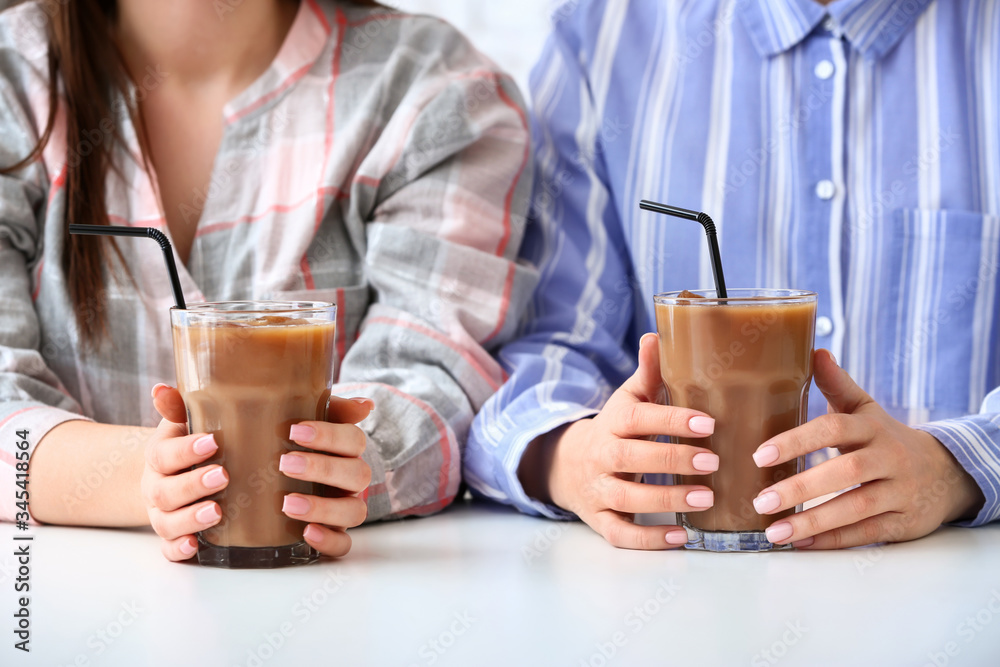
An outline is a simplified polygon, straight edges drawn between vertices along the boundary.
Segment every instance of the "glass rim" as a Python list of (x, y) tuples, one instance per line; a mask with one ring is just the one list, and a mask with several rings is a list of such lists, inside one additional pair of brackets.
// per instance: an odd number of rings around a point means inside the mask
[[(750, 288), (737, 288), (727, 290), (727, 298), (718, 298), (716, 289), (707, 289), (685, 290), (664, 292), (654, 295), (654, 303), (668, 305), (683, 301), (685, 305), (703, 306), (724, 304), (731, 305), (737, 304), (746, 306), (759, 305), (792, 304), (816, 302), (819, 295), (814, 291), (787, 289)], [(679, 296), (684, 291), (689, 291), (704, 297), (699, 299), (692, 299)]]
[[(251, 315), (256, 314), (265, 315), (279, 313), (304, 313), (336, 309), (337, 305), (329, 302), (258, 300), (233, 300), (235, 301), (201, 302), (187, 304), (187, 309), (180, 309), (175, 306), (170, 308), (171, 312), (181, 313), (188, 312), (199, 314)], [(264, 307), (243, 308), (249, 304)]]

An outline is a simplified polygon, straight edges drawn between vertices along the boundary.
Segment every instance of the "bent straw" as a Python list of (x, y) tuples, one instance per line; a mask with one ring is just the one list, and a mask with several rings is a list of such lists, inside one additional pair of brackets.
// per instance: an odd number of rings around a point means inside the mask
[(186, 310), (186, 306), (173, 256), (172, 246), (166, 235), (154, 228), (120, 226), (71, 224), (68, 231), (72, 234), (104, 236), (141, 237), (151, 238), (156, 241), (162, 249), (177, 308), (181, 310)]
[(639, 203), (641, 209), (684, 219), (696, 221), (704, 227), (708, 240), (717, 294), (718, 298), (727, 298), (727, 294), (715, 223), (707, 214), (655, 202), (644, 200)]

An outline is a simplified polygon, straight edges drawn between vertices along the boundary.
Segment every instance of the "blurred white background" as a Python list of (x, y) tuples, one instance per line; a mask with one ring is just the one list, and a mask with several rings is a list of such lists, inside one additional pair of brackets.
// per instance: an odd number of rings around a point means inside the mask
[(561, 0), (380, 0), (384, 3), (408, 12), (432, 14), (443, 17), (466, 34), (479, 49), (516, 78), (527, 101), (528, 93), (528, 75), (540, 52), (549, 31), (549, 18), (555, 7), (561, 4)]

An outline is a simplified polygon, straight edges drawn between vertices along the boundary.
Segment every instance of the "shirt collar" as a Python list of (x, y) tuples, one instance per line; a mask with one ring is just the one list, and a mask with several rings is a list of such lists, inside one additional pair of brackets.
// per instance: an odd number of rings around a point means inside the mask
[(331, 35), (331, 27), (322, 9), (312, 0), (301, 1), (295, 18), (277, 55), (267, 70), (251, 85), (226, 105), (223, 112), (227, 123), (231, 123), (252, 113), (276, 98), (304, 76), (318, 60)]
[(812, 0), (739, 0), (738, 11), (755, 47), (762, 56), (773, 56), (793, 48), (807, 36), (828, 14), (832, 19), (835, 34), (842, 35), (852, 47), (868, 59), (877, 60), (889, 52), (914, 25), (918, 18), (933, 0), (911, 0), (904, 3), (897, 0), (836, 0), (825, 7)]

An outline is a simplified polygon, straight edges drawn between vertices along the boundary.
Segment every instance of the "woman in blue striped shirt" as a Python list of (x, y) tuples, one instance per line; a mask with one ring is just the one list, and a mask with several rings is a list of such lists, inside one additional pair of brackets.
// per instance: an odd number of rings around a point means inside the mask
[[(936, 1), (844, 0), (828, 5), (812, 0), (615, 1), (567, 2), (532, 78), (538, 172), (534, 214), (523, 254), (544, 269), (530, 320), (500, 355), (512, 377), (479, 414), (467, 449), (464, 476), (480, 494), (553, 519), (578, 516), (618, 547), (662, 549), (686, 542), (683, 529), (633, 524), (634, 513), (700, 510), (714, 501), (706, 486), (665, 487), (630, 481), (623, 473), (707, 473), (719, 467), (718, 457), (706, 449), (646, 442), (647, 434), (699, 437), (713, 432), (712, 416), (653, 404), (661, 388), (654, 336), (639, 338), (653, 329), (652, 294), (712, 284), (700, 226), (676, 224), (638, 209), (638, 200), (648, 198), (709, 212), (717, 222), (730, 285), (806, 289), (820, 293), (817, 344), (833, 353), (817, 352), (810, 423), (763, 444), (754, 457), (760, 467), (811, 454), (812, 468), (763, 491), (754, 503), (758, 513), (771, 514), (860, 484), (837, 498), (770, 526), (770, 541), (816, 549), (919, 538), (947, 521), (976, 526), (1000, 517), (1000, 393), (987, 394), (1000, 383), (1000, 4), (989, 0)], [(821, 463), (825, 448), (838, 448), (843, 455)]]

